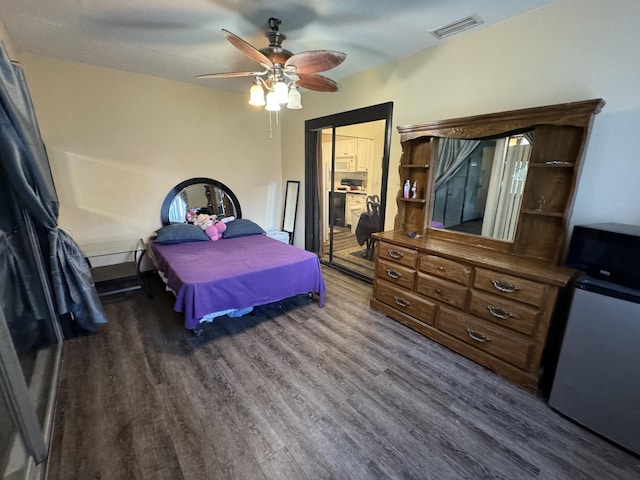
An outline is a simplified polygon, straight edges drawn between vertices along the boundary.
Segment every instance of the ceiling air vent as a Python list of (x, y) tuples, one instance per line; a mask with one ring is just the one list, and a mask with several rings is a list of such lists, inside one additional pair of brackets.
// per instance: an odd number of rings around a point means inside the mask
[(429, 31), (429, 33), (433, 34), (436, 38), (440, 39), (454, 35), (483, 23), (482, 19), (475, 14), (469, 16), (458, 20), (451, 23)]

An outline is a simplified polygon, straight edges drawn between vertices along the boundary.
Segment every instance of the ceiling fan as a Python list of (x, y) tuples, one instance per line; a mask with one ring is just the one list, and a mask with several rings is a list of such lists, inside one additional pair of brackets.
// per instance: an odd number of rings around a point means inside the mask
[(264, 71), (231, 72), (200, 75), (195, 78), (222, 78), (251, 76), (255, 77), (255, 81), (250, 90), (250, 104), (263, 106), (270, 111), (280, 111), (280, 104), (286, 104), (289, 109), (297, 109), (302, 108), (301, 97), (298, 86), (311, 90), (325, 92), (336, 92), (341, 88), (337, 82), (317, 73), (326, 71), (339, 65), (345, 60), (346, 54), (340, 52), (328, 50), (311, 50), (294, 54), (290, 51), (283, 48), (282, 43), (287, 37), (278, 31), (281, 20), (273, 17), (268, 19), (269, 30), (264, 34), (269, 41), (268, 47), (258, 49), (234, 34), (224, 29), (222, 31), (227, 40), (245, 55), (254, 60), (264, 67)]

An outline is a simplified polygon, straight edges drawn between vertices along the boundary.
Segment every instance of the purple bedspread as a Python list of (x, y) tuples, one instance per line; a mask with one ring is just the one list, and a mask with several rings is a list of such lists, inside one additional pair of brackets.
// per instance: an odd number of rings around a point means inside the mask
[(200, 318), (209, 313), (232, 309), (252, 307), (277, 301), (300, 294), (314, 292), (319, 295), (319, 306), (323, 307), (325, 287), (318, 258), (315, 254), (273, 239), (264, 235), (247, 236), (208, 242), (193, 242), (170, 245), (151, 244), (158, 268), (167, 278), (168, 285), (176, 294), (175, 311), (185, 313), (185, 328), (192, 329), (197, 326)]

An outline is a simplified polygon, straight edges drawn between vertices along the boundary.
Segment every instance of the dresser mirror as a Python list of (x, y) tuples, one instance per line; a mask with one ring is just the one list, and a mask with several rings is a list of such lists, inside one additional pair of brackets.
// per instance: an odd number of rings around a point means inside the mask
[(241, 212), (239, 203), (233, 192), (221, 182), (208, 178), (199, 177), (186, 180), (175, 186), (166, 196), (161, 209), (161, 219), (163, 226), (172, 223), (184, 223), (187, 210), (196, 209), (204, 213), (214, 214), (220, 217), (234, 216), (241, 219)]
[(514, 240), (527, 174), (534, 134), (532, 130), (524, 133), (481, 139), (437, 138), (435, 150), (435, 160), (432, 217), (433, 225), (452, 231), (478, 235), (505, 241)]

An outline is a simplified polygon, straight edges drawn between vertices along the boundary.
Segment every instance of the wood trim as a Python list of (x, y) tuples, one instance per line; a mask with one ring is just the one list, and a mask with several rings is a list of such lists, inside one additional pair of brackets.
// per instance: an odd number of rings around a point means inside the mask
[(591, 116), (598, 113), (606, 103), (601, 99), (593, 99), (584, 101), (523, 109), (435, 121), (418, 124), (401, 126), (397, 127), (403, 141), (425, 136), (461, 138), (479, 138), (526, 130), (538, 124), (563, 125), (583, 126), (588, 123)]

